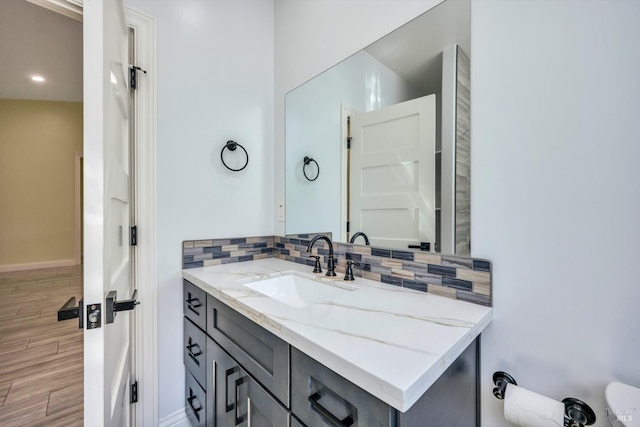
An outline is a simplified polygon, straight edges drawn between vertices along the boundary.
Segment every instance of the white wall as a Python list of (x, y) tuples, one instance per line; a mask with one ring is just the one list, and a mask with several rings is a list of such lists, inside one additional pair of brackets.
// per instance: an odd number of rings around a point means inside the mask
[(572, 395), (590, 403), (599, 418), (598, 426), (605, 426), (603, 391), (607, 381), (618, 380), (640, 386), (640, 277), (636, 267), (640, 257), (640, 139), (637, 124), (640, 111), (640, 80), (635, 76), (640, 68), (640, 2), (633, 0), (563, 1), (559, 2), (485, 0), (472, 2), (472, 255), (490, 258), (494, 264), (494, 319), (482, 340), (483, 426), (508, 426), (502, 419), (502, 404), (491, 395), (490, 375), (496, 370), (507, 370), (521, 385), (559, 399)]
[[(472, 255), (494, 261), (494, 319), (482, 338), (482, 409), (484, 426), (508, 426), (502, 415), (502, 403), (491, 395), (493, 371), (503, 369), (514, 375), (521, 385), (557, 399), (572, 396), (585, 400), (598, 412), (598, 426), (605, 426), (603, 392), (607, 381), (619, 380), (640, 386), (640, 281), (636, 265), (640, 256), (640, 167), (640, 142), (636, 125), (640, 108), (640, 81), (634, 76), (640, 67), (640, 26), (640, 3), (635, 0), (608, 0), (545, 2), (530, 0), (473, 0), (472, 5)], [(284, 94), (288, 91), (433, 5), (434, 1), (313, 1), (275, 0), (275, 78), (275, 192), (277, 200), (284, 200)]]
[[(273, 190), (273, 2), (263, 0), (191, 0), (171, 1), (127, 0), (128, 5), (157, 19), (157, 47), (158, 69), (148, 71), (157, 73), (158, 91), (158, 140), (157, 155), (158, 191), (157, 198), (158, 256), (159, 416), (160, 420), (184, 407), (184, 369), (182, 359), (182, 305), (177, 303), (182, 299), (181, 264), (181, 244), (183, 240), (216, 237), (230, 237), (273, 234), (274, 215)], [(236, 140), (248, 150), (250, 161), (246, 170), (235, 174), (224, 168), (220, 161), (220, 152), (227, 139)]]

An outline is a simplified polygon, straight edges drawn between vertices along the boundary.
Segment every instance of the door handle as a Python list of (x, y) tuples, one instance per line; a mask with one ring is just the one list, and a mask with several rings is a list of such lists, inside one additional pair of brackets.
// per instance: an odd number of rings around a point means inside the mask
[(79, 329), (83, 329), (83, 318), (82, 314), (83, 310), (83, 297), (79, 301), (78, 306), (75, 306), (76, 297), (71, 297), (58, 311), (58, 321), (69, 320), (69, 319), (78, 318)]
[(114, 322), (117, 312), (121, 311), (125, 311), (134, 309), (136, 305), (140, 304), (140, 302), (136, 300), (137, 296), (137, 288), (133, 293), (131, 298), (127, 300), (117, 301), (117, 291), (111, 291), (107, 294), (105, 308), (106, 323), (109, 324)]
[(418, 249), (422, 251), (430, 251), (430, 242), (420, 242), (420, 244), (418, 245), (408, 245), (408, 248), (414, 249)]
[(311, 408), (331, 424), (337, 426), (344, 427), (348, 427), (353, 425), (353, 420), (351, 416), (348, 416), (341, 420), (320, 404), (319, 400), (323, 397), (319, 392), (314, 392), (308, 399), (311, 405)]

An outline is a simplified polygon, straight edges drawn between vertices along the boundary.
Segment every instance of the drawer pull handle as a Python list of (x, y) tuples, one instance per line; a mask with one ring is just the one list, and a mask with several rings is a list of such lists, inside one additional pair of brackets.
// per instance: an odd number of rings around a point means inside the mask
[(239, 400), (240, 402), (239, 390), (240, 386), (246, 383), (248, 384), (248, 377), (245, 376), (240, 378), (235, 381), (235, 394), (236, 394), (235, 398), (236, 402), (235, 407), (235, 426), (237, 426), (244, 422), (247, 418), (246, 414), (244, 415), (238, 416)]
[[(202, 410), (202, 407), (199, 400), (190, 387), (189, 390), (189, 396), (187, 399), (187, 401), (193, 412), (198, 421), (200, 421), (200, 417), (198, 413)], [(197, 408), (194, 404), (194, 400), (197, 404)]]
[(189, 357), (193, 360), (196, 365), (200, 366), (200, 364), (197, 358), (201, 355), (203, 354), (200, 347), (198, 343), (193, 343), (191, 337), (189, 337), (189, 344), (185, 347), (187, 348)]
[(188, 305), (187, 308), (199, 316), (199, 310), (195, 310), (203, 305), (200, 302), (199, 298), (195, 297), (192, 297), (192, 295), (189, 291), (188, 295), (188, 299), (186, 301)]
[(308, 397), (308, 399), (311, 405), (311, 408), (324, 418), (326, 420), (330, 422), (331, 424), (342, 427), (348, 427), (353, 425), (353, 420), (351, 416), (348, 416), (341, 420), (339, 419), (319, 403), (320, 398), (323, 397), (317, 392)]

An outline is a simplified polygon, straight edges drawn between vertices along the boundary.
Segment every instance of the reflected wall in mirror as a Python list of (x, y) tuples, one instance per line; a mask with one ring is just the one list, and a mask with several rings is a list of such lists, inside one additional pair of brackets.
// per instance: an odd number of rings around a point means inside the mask
[[(470, 79), (470, 0), (446, 0), (427, 12), (290, 92), (286, 96), (286, 234), (332, 232), (335, 241), (347, 242), (358, 233), (365, 233), (371, 245), (399, 249), (412, 248), (447, 254), (469, 255), (470, 251)], [(312, 157), (322, 167), (322, 173), (315, 182), (304, 178), (304, 157)]]

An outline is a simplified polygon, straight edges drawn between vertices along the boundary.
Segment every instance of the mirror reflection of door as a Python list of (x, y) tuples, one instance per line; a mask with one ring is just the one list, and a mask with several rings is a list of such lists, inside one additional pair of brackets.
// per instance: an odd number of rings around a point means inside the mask
[(436, 95), (423, 97), (353, 116), (350, 121), (351, 143), (349, 173), (349, 207), (350, 235), (359, 231), (366, 233), (372, 245), (398, 249), (407, 249), (422, 242), (429, 242), (434, 247), (436, 240), (436, 172), (435, 168), (436, 116)]

